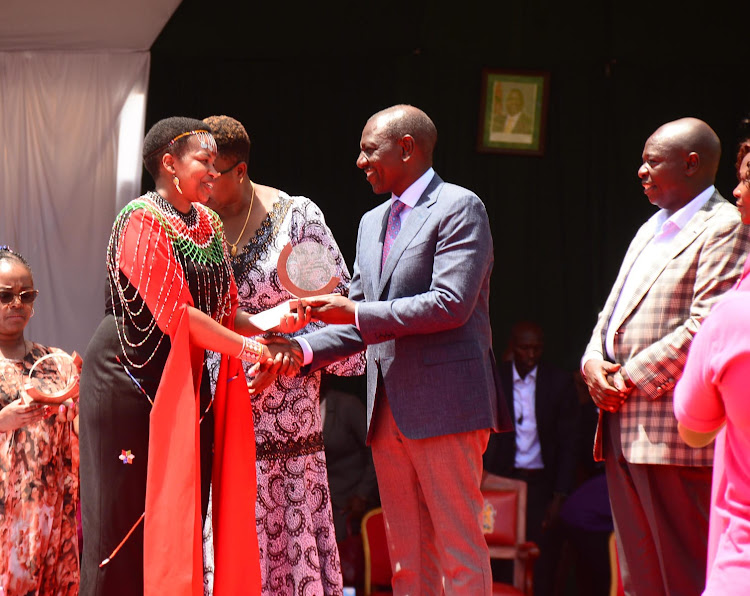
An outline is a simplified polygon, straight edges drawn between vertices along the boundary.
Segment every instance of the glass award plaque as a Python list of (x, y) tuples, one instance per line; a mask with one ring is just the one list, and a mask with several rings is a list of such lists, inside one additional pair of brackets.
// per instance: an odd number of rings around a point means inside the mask
[(75, 351), (72, 355), (64, 352), (51, 352), (38, 359), (32, 366), (29, 372), (28, 379), (24, 386), (24, 390), (27, 396), (34, 402), (49, 404), (60, 404), (77, 395), (82, 359)]
[[(280, 283), (288, 292), (296, 298), (304, 298), (329, 293), (333, 291), (341, 281), (340, 277), (336, 275), (337, 267), (333, 258), (325, 246), (313, 240), (304, 240), (293, 246), (290, 242), (285, 245), (280, 254), (277, 266), (277, 270)], [(282, 316), (297, 309), (297, 300), (289, 300), (273, 308), (257, 314), (251, 317), (251, 322), (262, 331), (267, 331), (279, 325)]]
[(278, 273), (280, 281), (285, 288), (295, 297), (302, 298), (330, 293), (341, 281), (336, 274), (337, 269), (335, 261), (325, 246), (315, 241), (308, 240), (301, 242), (294, 246), (289, 243), (282, 249), (278, 264)]

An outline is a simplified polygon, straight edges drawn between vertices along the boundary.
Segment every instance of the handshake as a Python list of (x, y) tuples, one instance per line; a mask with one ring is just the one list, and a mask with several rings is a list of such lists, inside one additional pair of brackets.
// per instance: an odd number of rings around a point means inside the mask
[[(290, 301), (290, 309), (296, 309), (296, 313), (290, 312), (282, 315), (278, 325), (273, 329), (282, 333), (293, 333), (301, 329), (313, 320), (329, 324), (355, 324), (355, 303), (340, 294), (328, 294)], [(278, 375), (293, 376), (297, 375), (303, 363), (303, 351), (298, 341), (279, 335), (271, 335), (267, 337), (258, 338), (259, 342), (265, 346), (270, 355), (253, 365), (249, 372), (248, 388), (251, 395), (259, 393), (274, 381)]]

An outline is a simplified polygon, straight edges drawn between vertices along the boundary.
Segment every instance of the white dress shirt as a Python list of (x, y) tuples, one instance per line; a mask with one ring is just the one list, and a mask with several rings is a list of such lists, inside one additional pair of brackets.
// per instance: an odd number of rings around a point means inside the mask
[(515, 467), (522, 469), (544, 469), (535, 413), (535, 402), (536, 382), (538, 367), (533, 368), (523, 379), (518, 373), (514, 362), (512, 367), (513, 379), (513, 399), (515, 420), (516, 442)]

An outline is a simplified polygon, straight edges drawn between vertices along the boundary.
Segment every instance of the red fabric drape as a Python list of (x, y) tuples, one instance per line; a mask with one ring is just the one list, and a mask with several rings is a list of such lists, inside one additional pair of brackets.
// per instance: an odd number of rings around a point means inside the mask
[[(257, 485), (256, 480), (256, 451), (252, 409), (243, 367), (239, 359), (222, 356), (214, 400), (215, 440), (214, 444), (212, 512), (213, 518), (215, 563), (214, 582), (214, 596), (255, 595), (261, 593), (259, 550), (256, 529), (255, 509)], [(232, 328), (236, 309), (232, 309), (227, 327)]]
[[(202, 542), (200, 496), (199, 390), (204, 351), (190, 344), (190, 330), (186, 307), (182, 307), (179, 321), (171, 338), (172, 344), (152, 410), (150, 422), (149, 453), (144, 530), (144, 596), (203, 596)], [(215, 566), (214, 595), (219, 596), (260, 594), (259, 552), (255, 524), (255, 447), (250, 400), (241, 365), (236, 359), (223, 357), (214, 401), (215, 433), (213, 483), (213, 499)]]
[(204, 354), (202, 349), (191, 346), (187, 305), (180, 308), (179, 321), (171, 338), (172, 343), (150, 416), (149, 456), (144, 527), (144, 595), (202, 596), (203, 592), (200, 480), (199, 401), (199, 388)]

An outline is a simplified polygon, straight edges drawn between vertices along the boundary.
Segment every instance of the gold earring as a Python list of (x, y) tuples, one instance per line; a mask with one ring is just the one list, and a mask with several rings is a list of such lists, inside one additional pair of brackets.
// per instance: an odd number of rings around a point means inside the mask
[(239, 179), (239, 184), (243, 184), (242, 183), (244, 179), (244, 176), (241, 176), (240, 181)]
[(33, 305), (32, 307), (30, 317), (30, 318), (34, 316), (35, 312)]
[(180, 182), (178, 177), (176, 176), (178, 175), (174, 175), (173, 180), (172, 180), (177, 190), (180, 194), (183, 194), (183, 192), (180, 187), (179, 182)]

